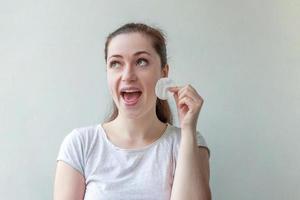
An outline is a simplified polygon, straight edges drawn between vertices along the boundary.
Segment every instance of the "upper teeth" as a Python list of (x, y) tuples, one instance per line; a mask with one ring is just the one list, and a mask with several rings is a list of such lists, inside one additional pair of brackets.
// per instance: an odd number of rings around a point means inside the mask
[(125, 90), (122, 92), (140, 92), (137, 90)]

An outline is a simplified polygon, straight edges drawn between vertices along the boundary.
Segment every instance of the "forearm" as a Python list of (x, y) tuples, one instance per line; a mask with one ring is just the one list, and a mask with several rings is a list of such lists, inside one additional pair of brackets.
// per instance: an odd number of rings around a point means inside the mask
[(211, 198), (210, 190), (207, 175), (205, 175), (205, 170), (201, 170), (201, 158), (198, 152), (198, 148), (196, 140), (196, 130), (182, 130), (180, 148), (179, 146), (177, 164), (172, 189), (171, 200), (180, 200), (184, 199), (195, 200), (210, 200)]

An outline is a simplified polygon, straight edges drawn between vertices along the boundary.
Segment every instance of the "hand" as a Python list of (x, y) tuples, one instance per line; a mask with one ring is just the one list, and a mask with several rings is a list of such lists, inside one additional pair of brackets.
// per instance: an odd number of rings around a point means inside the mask
[(167, 89), (171, 92), (172, 92), (175, 99), (176, 104), (178, 112), (180, 123), (181, 128), (184, 129), (186, 128), (189, 129), (196, 131), (197, 122), (198, 118), (203, 102), (204, 102), (202, 98), (197, 92), (191, 85), (187, 85), (183, 87), (171, 87)]

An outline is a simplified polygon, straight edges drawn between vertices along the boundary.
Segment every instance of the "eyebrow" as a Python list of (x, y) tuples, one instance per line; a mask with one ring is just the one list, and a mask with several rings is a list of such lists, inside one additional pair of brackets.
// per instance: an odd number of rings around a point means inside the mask
[[(149, 52), (145, 51), (139, 51), (135, 53), (134, 52), (134, 56), (136, 56), (142, 54), (147, 54), (151, 56), (151, 54)], [(118, 57), (122, 58), (123, 56), (116, 54), (111, 56), (107, 59), (109, 59), (113, 57)]]

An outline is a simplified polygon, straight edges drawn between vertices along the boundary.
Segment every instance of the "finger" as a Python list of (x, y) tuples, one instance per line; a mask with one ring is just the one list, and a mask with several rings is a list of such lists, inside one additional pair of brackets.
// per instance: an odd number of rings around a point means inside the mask
[(196, 90), (190, 85), (187, 85), (183, 87), (179, 92), (179, 97), (181, 94), (182, 93), (186, 91), (190, 91), (192, 95), (199, 99), (200, 96)]
[(180, 99), (186, 96), (192, 98), (194, 102), (200, 101), (200, 99), (194, 92), (187, 88), (188, 89), (182, 90), (184, 91), (179, 92), (178, 96), (179, 98)]
[(190, 97), (194, 103), (201, 106), (203, 104), (203, 100), (202, 98), (197, 92), (191, 85), (188, 85), (184, 86), (180, 86), (170, 87), (167, 89), (171, 92), (173, 92), (173, 95), (175, 99), (177, 105), (178, 105), (178, 101), (186, 96)]
[(191, 85), (189, 83), (188, 87), (189, 85), (188, 89), (189, 88), (193, 91), (198, 94), (196, 89)]
[(203, 100), (196, 100), (196, 101), (192, 98), (189, 96), (183, 96), (178, 98), (178, 104), (180, 108), (183, 104), (189, 105), (187, 106), (190, 108), (192, 108), (192, 110), (196, 110), (201, 109), (201, 108), (203, 104)]
[(176, 86), (172, 87), (169, 87), (168, 90), (169, 91), (173, 93), (177, 93), (181, 88), (182, 87)]
[(190, 108), (194, 106), (193, 105), (196, 103), (189, 97), (186, 96), (178, 100), (178, 103), (179, 107), (183, 107), (181, 106), (186, 105)]
[(180, 99), (178, 105), (179, 103), (179, 107), (181, 111), (187, 112), (187, 111), (191, 113), (197, 113), (199, 109), (197, 109), (196, 105), (191, 98), (186, 97), (182, 99)]
[(175, 92), (173, 94), (177, 107), (178, 105), (178, 98), (179, 100), (178, 94), (179, 93)]
[(182, 90), (180, 90), (178, 95), (179, 97), (179, 99), (185, 96), (188, 96), (193, 99), (193, 101), (197, 103), (197, 102), (201, 104), (202, 101), (203, 103), (203, 100), (201, 96), (192, 88), (188, 87), (183, 88)]
[(178, 98), (179, 100), (178, 92), (181, 88), (179, 86), (176, 86), (167, 88), (168, 90), (168, 91), (172, 92), (177, 106), (178, 104)]

